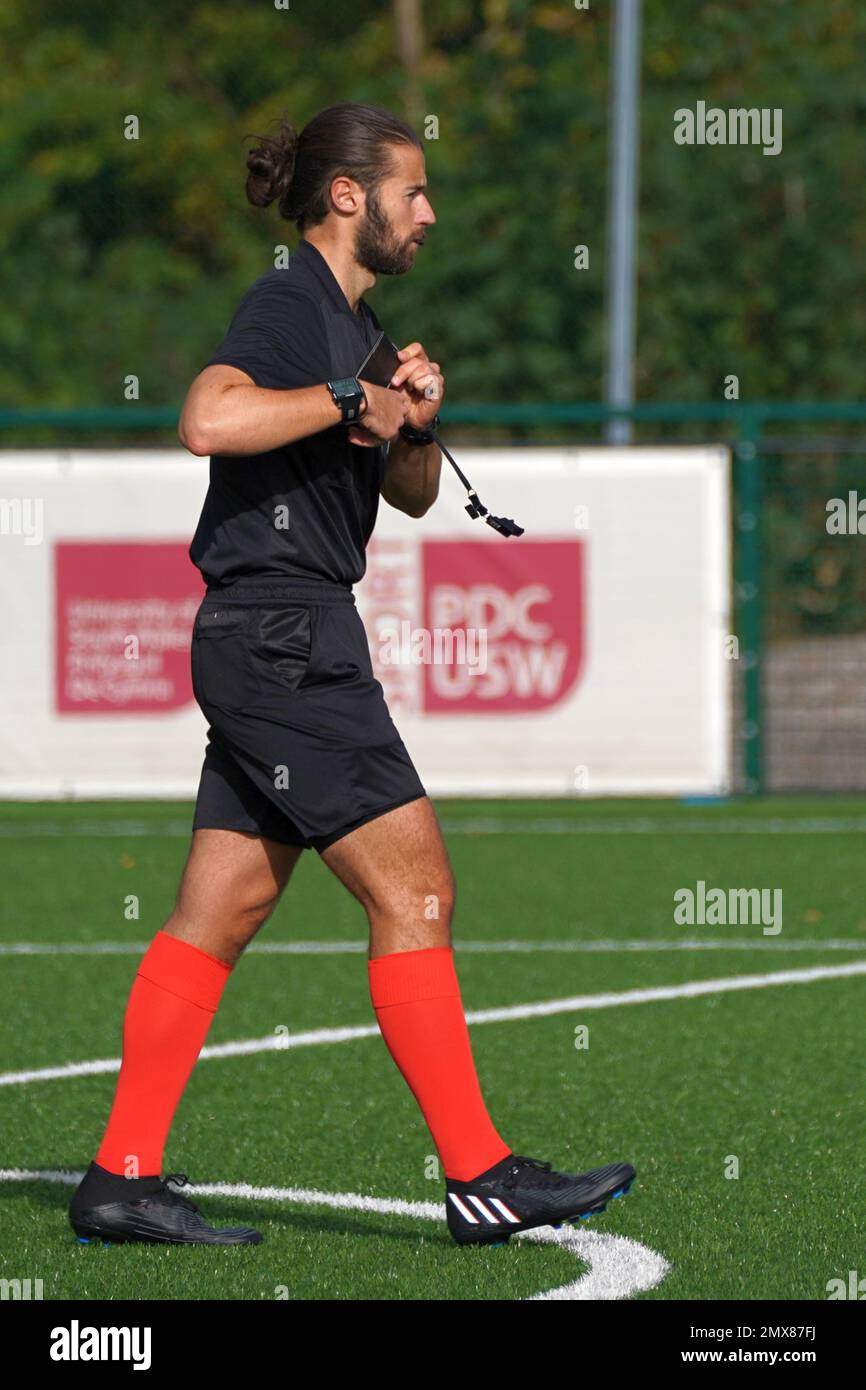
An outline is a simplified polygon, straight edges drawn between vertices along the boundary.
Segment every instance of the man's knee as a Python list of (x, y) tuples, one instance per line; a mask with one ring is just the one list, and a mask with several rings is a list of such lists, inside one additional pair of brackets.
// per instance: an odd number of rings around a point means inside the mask
[(430, 920), (434, 920), (445, 926), (450, 926), (454, 912), (456, 900), (456, 886), (453, 875), (448, 870), (439, 881), (434, 891), (427, 895), (426, 901), (430, 909), (429, 916)]
[(280, 892), (255, 891), (251, 889), (236, 903), (232, 905), (233, 910), (232, 915), (242, 928), (247, 927), (257, 929), (265, 923), (275, 910), (280, 898)]
[(381, 894), (366, 906), (370, 920), (389, 918), (402, 920), (407, 924), (422, 926), (426, 924), (449, 928), (453, 915), (456, 897), (456, 888), (453, 875), (446, 869), (435, 876), (427, 874), (411, 881), (393, 885), (390, 892)]
[(280, 899), (287, 876), (275, 874), (267, 864), (253, 866), (247, 861), (229, 865), (211, 865), (206, 862), (189, 860), (178, 888), (176, 909), (182, 916), (196, 922), (207, 923), (238, 936), (250, 935), (271, 916)]

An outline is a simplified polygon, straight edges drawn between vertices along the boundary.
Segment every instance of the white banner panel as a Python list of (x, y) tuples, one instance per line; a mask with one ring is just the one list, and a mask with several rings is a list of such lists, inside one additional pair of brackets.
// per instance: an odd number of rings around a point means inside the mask
[[(525, 536), (506, 539), (464, 513), (465, 492), (444, 460), (440, 498), (428, 515), (416, 521), (382, 503), (357, 601), (392, 714), (430, 794), (718, 794), (730, 781), (729, 455), (717, 447), (459, 449), (457, 458), (487, 506), (525, 526)], [(0, 454), (0, 602), (2, 614), (2, 681), (0, 685), (0, 797), (192, 796), (197, 785), (207, 727), (191, 695), (189, 633), (203, 587), (186, 554), (207, 487), (208, 463), (180, 451), (33, 451)]]

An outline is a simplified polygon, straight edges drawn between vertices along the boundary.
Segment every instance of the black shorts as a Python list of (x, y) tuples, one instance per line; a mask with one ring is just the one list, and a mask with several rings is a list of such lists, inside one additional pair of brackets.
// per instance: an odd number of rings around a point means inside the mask
[(374, 678), (366, 633), (350, 589), (325, 582), (240, 581), (221, 591), (209, 587), (194, 620), (191, 656), (193, 691), (210, 728), (192, 827), (243, 830), (319, 852), (369, 820), (427, 794), (388, 711), (381, 683)]

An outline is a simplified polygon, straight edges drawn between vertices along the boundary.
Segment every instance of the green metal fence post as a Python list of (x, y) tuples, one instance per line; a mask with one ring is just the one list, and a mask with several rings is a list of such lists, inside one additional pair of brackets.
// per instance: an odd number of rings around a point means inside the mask
[(735, 570), (738, 623), (740, 634), (740, 659), (743, 665), (743, 712), (742, 733), (744, 753), (745, 790), (751, 794), (761, 793), (764, 783), (762, 704), (762, 593), (761, 519), (763, 462), (760, 455), (761, 418), (758, 411), (744, 407), (739, 419), (739, 441), (736, 448), (734, 502), (735, 506), (736, 566)]

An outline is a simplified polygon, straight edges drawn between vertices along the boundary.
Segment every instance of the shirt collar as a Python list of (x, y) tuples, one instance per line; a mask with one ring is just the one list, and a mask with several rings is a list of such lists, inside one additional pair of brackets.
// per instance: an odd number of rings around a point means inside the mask
[(363, 310), (358, 313), (353, 311), (340, 285), (326, 260), (318, 249), (308, 240), (301, 238), (293, 255), (301, 257), (302, 263), (308, 267), (325, 289), (335, 308), (342, 312), (350, 314), (354, 322), (360, 323)]

